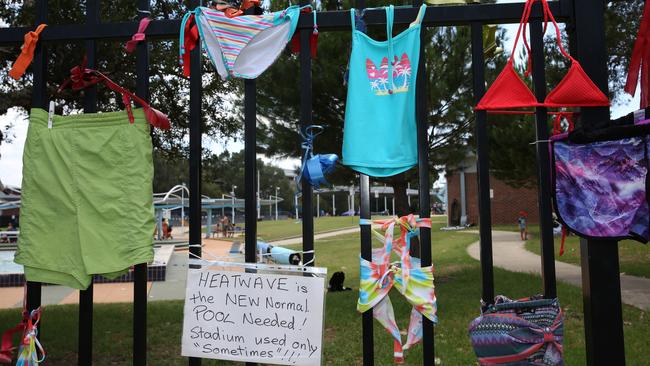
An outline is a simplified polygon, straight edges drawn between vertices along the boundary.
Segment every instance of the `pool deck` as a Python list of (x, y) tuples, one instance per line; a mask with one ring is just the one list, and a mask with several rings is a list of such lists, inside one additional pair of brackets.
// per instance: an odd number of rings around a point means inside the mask
[[(166, 281), (158, 281), (148, 282), (148, 293), (149, 301), (166, 300), (179, 300), (184, 299), (187, 268), (188, 251), (186, 249), (173, 252), (167, 266)], [(116, 303), (133, 301), (133, 283), (126, 282), (124, 283), (107, 283), (95, 284), (93, 288), (94, 303)], [(79, 290), (57, 285), (42, 286), (42, 305), (69, 304), (77, 304), (79, 299)], [(0, 309), (15, 308), (22, 308), (23, 295), (24, 291), (23, 287), (2, 287), (0, 291)], [(238, 254), (230, 252), (235, 246), (233, 242), (210, 239), (203, 239), (203, 251), (209, 259), (208, 253), (217, 257), (228, 257)]]

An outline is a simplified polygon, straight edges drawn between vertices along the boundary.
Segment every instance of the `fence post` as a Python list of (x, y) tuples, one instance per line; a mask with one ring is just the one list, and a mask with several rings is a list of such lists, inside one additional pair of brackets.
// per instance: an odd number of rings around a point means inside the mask
[(246, 232), (245, 239), (245, 261), (254, 263), (256, 259), (257, 213), (257, 204), (256, 155), (256, 89), (255, 80), (244, 80), (245, 96), (244, 104), (245, 140), (245, 174), (244, 178), (245, 182), (245, 228)]
[[(625, 357), (618, 250), (618, 242), (613, 240), (593, 240), (581, 239), (582, 286), (584, 310), (585, 342), (588, 365), (625, 365)], [(586, 72), (601, 90), (607, 93), (608, 74), (604, 24), (605, 0), (574, 0), (575, 36), (577, 57)], [(609, 107), (583, 108), (581, 115), (585, 128), (598, 128), (600, 124), (609, 120)]]
[[(428, 131), (429, 123), (428, 119), (427, 96), (426, 60), (426, 50), (427, 40), (426, 29), (420, 29), (420, 51), (416, 81), (416, 113), (417, 133), (419, 193), (418, 197), (419, 201), (420, 218), (430, 218), (431, 214), (430, 210), (429, 181), (429, 152)], [(433, 322), (423, 315), (423, 336), (422, 340), (423, 350), (423, 365), (435, 365), (435, 350), (434, 327)], [(432, 263), (431, 228), (420, 227), (419, 248), (421, 263), (421, 267), (429, 267)], [(422, 4), (422, 0), (413, 0), (412, 5), (418, 8)]]
[[(201, 169), (202, 157), (202, 116), (201, 112), (202, 102), (202, 89), (201, 42), (197, 42), (195, 48), (191, 51), (190, 60), (191, 77), (190, 78), (190, 95), (189, 138), (190, 142), (189, 153), (189, 206), (190, 211), (189, 215), (189, 258), (196, 256), (201, 256), (201, 246), (202, 241), (201, 234)], [(200, 366), (202, 361), (200, 358), (189, 357), (189, 366)], [(191, 8), (194, 9), (201, 4), (201, 0), (191, 0)]]
[[(479, 219), (481, 277), (482, 285), (482, 300), (488, 303), (492, 303), (494, 298), (493, 259), (492, 252), (491, 213), (489, 170), (489, 153), (487, 127), (487, 116), (485, 111), (475, 111), (477, 154), (477, 167)], [(477, 104), (485, 92), (485, 80), (483, 46), (483, 27), (481, 22), (471, 22), (472, 61), (474, 101)]]
[[(93, 337), (93, 302), (94, 282), (91, 277), (91, 282), (88, 288), (79, 292), (78, 337), (78, 365), (88, 366), (92, 365)], [(87, 0), (85, 20), (88, 25), (96, 25), (100, 23), (100, 0)], [(84, 89), (84, 113), (97, 113), (97, 86), (92, 86)], [(92, 69), (96, 68), (96, 40), (91, 39), (85, 41), (87, 67)]]
[[(256, 80), (244, 80), (245, 96), (244, 104), (245, 142), (245, 146), (244, 150), (245, 158), (245, 173), (244, 177), (245, 189), (245, 262), (256, 263), (257, 218), (257, 187), (256, 170), (257, 172), (256, 159)], [(249, 366), (257, 365), (256, 363), (246, 362), (244, 365)], [(252, 272), (256, 270), (246, 269), (246, 272)]]
[[(32, 67), (33, 73), (33, 86), (31, 104), (32, 108), (41, 108), (47, 110), (46, 104), (47, 56), (47, 50), (43, 42), (38, 42), (36, 46)], [(26, 284), (26, 299), (25, 299), (27, 310), (31, 311), (41, 306), (42, 284), (39, 282), (28, 282)], [(48, 0), (44, 0), (36, 2), (36, 25), (43, 23), (47, 23), (47, 18)], [(43, 330), (43, 324), (41, 320), (39, 327), (39, 332), (42, 336)]]
[[(148, 297), (147, 285), (148, 275), (147, 271), (148, 263), (142, 263), (134, 265), (133, 290), (134, 299), (133, 310), (133, 365), (138, 366), (145, 366), (147, 362), (147, 295)], [(136, 51), (136, 94), (146, 101), (150, 101), (149, 84), (149, 45), (146, 39), (138, 43)], [(138, 0), (137, 5), (139, 10), (150, 11), (150, 5), (149, 0)], [(140, 13), (138, 21), (148, 15)]]
[[(362, 314), (362, 339), (363, 361), (363, 366), (370, 366), (374, 365), (374, 345), (373, 322), (373, 309), (369, 309)], [(370, 219), (369, 177), (364, 174), (360, 174), (360, 219)], [(366, 260), (372, 261), (372, 248), (371, 225), (360, 225), (361, 251), (361, 257)], [(354, 210), (354, 204), (351, 209)]]
[[(300, 28), (300, 85), (300, 125), (302, 130), (312, 124), (313, 119), (312, 104), (312, 73), (311, 68), (312, 64), (310, 50), (310, 40), (312, 32), (312, 28)], [(303, 263), (311, 262), (314, 257), (313, 251), (314, 247), (314, 226), (313, 203), (313, 188), (306, 179), (301, 179), (302, 185), (301, 184), (302, 195), (302, 250), (307, 253), (303, 253)], [(301, 0), (299, 5), (306, 5), (310, 3), (308, 0)], [(313, 17), (306, 15), (301, 16), (306, 17), (313, 19)]]
[[(541, 255), (541, 265), (544, 294), (546, 298), (557, 298), (554, 251), (553, 224), (551, 204), (551, 184), (548, 133), (548, 118), (546, 108), (537, 107), (535, 113), (537, 173)], [(535, 95), (539, 102), (543, 102), (546, 97), (546, 88), (544, 50), (542, 23), (541, 19), (530, 20), (530, 27), (532, 67)]]
[[(362, 339), (363, 361), (363, 366), (370, 366), (374, 365), (374, 343), (373, 320), (373, 311), (370, 309), (362, 314)], [(360, 185), (359, 189), (360, 195), (360, 219), (371, 219), (370, 212), (369, 192), (370, 188), (368, 175), (360, 174)], [(367, 225), (360, 225), (361, 253), (361, 257), (372, 262), (372, 248), (371, 227)], [(362, 9), (366, 7), (365, 0), (355, 0), (355, 8)], [(354, 196), (352, 194), (352, 203), (351, 208), (354, 213)]]

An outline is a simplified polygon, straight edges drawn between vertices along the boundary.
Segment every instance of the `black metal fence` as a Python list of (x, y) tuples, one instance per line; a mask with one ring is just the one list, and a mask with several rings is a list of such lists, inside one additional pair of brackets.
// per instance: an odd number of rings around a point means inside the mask
[[(625, 365), (621, 298), (617, 242), (582, 239), (581, 244), (582, 274), (587, 365)], [(581, 63), (586, 72), (603, 91), (607, 90), (607, 58), (605, 46), (603, 0), (557, 0), (549, 4), (556, 19), (567, 24), (571, 52)], [(46, 108), (47, 42), (84, 40), (89, 67), (95, 67), (96, 41), (106, 39), (128, 39), (138, 27), (138, 22), (101, 23), (99, 15), (100, 0), (86, 0), (86, 24), (56, 25), (48, 27), (42, 34), (34, 58), (32, 107)], [(477, 103), (485, 91), (482, 31), (485, 24), (518, 23), (523, 10), (523, 3), (428, 7), (423, 22), (424, 27), (463, 25), (471, 27), (474, 99)], [(536, 108), (536, 130), (543, 289), (545, 297), (556, 297), (556, 290), (552, 227), (550, 171), (548, 147), (547, 113), (546, 108)], [(191, 53), (190, 106), (190, 157), (190, 244), (201, 244), (201, 97), (202, 89), (200, 45)], [(482, 299), (489, 301), (494, 298), (489, 183), (488, 130), (486, 111), (477, 111), (476, 116), (476, 140), (477, 144), (482, 282)], [(254, 262), (257, 230), (256, 209), (256, 80), (245, 80), (245, 221), (246, 227), (245, 256), (246, 262)], [(145, 365), (147, 353), (147, 278), (146, 263), (135, 266), (133, 326), (133, 365)], [(300, 63), (300, 116), (303, 127), (312, 124), (312, 80), (309, 39), (314, 19), (309, 15), (301, 15), (298, 26), (301, 44)], [(419, 161), (419, 187), (430, 187), (428, 170), (427, 115), (424, 52), (422, 52), (417, 78), (416, 107)], [(78, 365), (92, 365), (93, 289), (92, 285), (81, 293), (79, 304), (79, 332)], [(543, 101), (546, 95), (541, 8), (534, 6), (530, 30), (532, 47), (534, 90), (538, 100)], [(137, 95), (149, 100), (149, 59), (148, 46), (146, 40), (137, 46)], [(351, 26), (348, 11), (327, 11), (318, 14), (319, 32), (349, 30)], [(364, 365), (374, 365), (373, 326), (372, 312), (362, 314)], [(150, 38), (176, 38), (181, 24), (179, 20), (152, 21), (147, 31)], [(311, 262), (314, 240), (313, 216), (306, 214), (302, 221), (304, 262)], [(434, 365), (434, 328), (430, 321), (424, 317), (423, 352), (424, 365)], [(21, 43), (29, 27), (0, 28), (0, 45)], [(370, 218), (370, 178), (361, 174), (361, 218)], [(406, 24), (414, 19), (422, 0), (413, 0), (411, 8), (400, 8), (395, 10), (395, 23)], [(423, 267), (431, 264), (431, 229), (421, 228), (421, 259)], [(609, 108), (583, 108), (583, 121), (608, 121)], [(28, 282), (27, 302), (31, 310), (41, 304), (41, 283)], [(361, 229), (361, 256), (371, 260), (371, 229), (364, 225)], [(386, 24), (384, 12), (372, 9), (366, 13), (366, 23), (371, 26)], [(37, 0), (36, 24), (48, 22), (48, 0)], [(313, 212), (312, 188), (303, 180), (303, 212)], [(96, 112), (96, 91), (93, 87), (85, 92), (84, 107), (85, 112)], [(420, 217), (430, 217), (430, 201), (428, 195), (422, 193), (419, 197)], [(137, 0), (138, 9), (148, 10), (150, 5), (148, 0)], [(355, 7), (364, 9), (366, 0), (356, 0)], [(189, 365), (201, 365), (201, 359), (190, 358)], [(200, 247), (191, 247), (192, 254), (201, 255)], [(191, 0), (191, 9), (199, 5), (200, 0)], [(421, 44), (427, 44), (423, 31)]]

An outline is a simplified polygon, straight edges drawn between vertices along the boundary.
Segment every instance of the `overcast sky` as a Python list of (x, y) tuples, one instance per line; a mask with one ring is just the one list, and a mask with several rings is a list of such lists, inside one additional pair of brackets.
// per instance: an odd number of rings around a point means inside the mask
[[(27, 120), (14, 110), (10, 110), (8, 114), (4, 116), (0, 116), (0, 130), (4, 131), (4, 127), (9, 124), (13, 125), (10, 137), (11, 143), (3, 143), (0, 147), (0, 180), (6, 185), (20, 186), (22, 177), (22, 155), (28, 124)], [(216, 153), (222, 152), (226, 149), (230, 151), (238, 151), (243, 149), (243, 142), (237, 141), (216, 142), (206, 138), (202, 143)], [(626, 102), (619, 105), (612, 105), (612, 117), (615, 118), (624, 115), (637, 109), (639, 104), (639, 91), (634, 99), (629, 98)], [(265, 161), (270, 162), (283, 168), (292, 169), (300, 162), (296, 159), (268, 159), (263, 157)], [(506, 51), (509, 55), (515, 33), (517, 29), (516, 25), (506, 26), (508, 40), (505, 45)], [(503, 0), (499, 2), (518, 2), (515, 0)], [(551, 34), (550, 30), (546, 34)]]

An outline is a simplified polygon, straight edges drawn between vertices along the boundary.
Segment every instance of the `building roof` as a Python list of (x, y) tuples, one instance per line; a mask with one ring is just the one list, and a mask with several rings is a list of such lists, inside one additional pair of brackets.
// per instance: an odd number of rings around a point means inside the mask
[(13, 201), (17, 201), (20, 200), (21, 192), (20, 188), (4, 185), (0, 181), (0, 203), (5, 202)]
[(293, 178), (297, 176), (297, 174), (295, 170), (293, 169), (283, 169), (285, 177), (293, 179)]
[(475, 173), (477, 166), (477, 157), (474, 151), (468, 151), (464, 159), (458, 164), (452, 165), (448, 165), (445, 167), (445, 171), (448, 172), (460, 171), (461, 170), (467, 173)]

